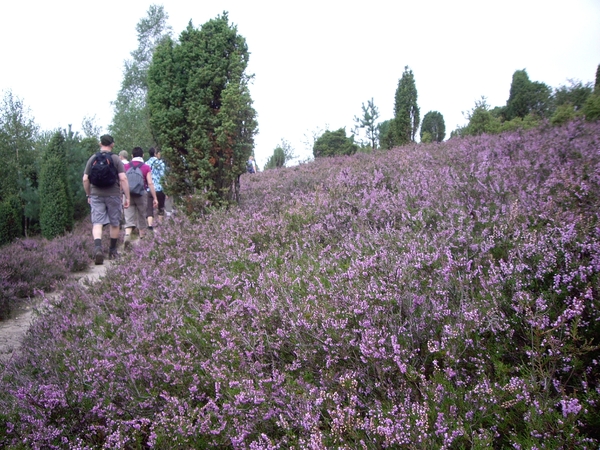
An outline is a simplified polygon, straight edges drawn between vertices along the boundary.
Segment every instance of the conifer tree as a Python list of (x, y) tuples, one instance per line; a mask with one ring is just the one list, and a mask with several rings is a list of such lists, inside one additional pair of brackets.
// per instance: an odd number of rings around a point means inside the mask
[(16, 238), (20, 236), (22, 227), (21, 224), (21, 205), (17, 196), (13, 194), (6, 197), (0, 201), (0, 246), (9, 243)]
[(544, 83), (531, 81), (525, 69), (515, 71), (512, 79), (509, 96), (504, 113), (505, 119), (509, 121), (518, 117), (523, 118), (529, 114), (534, 113), (541, 117), (546, 117), (550, 108), (550, 101), (551, 89)]
[(378, 109), (374, 104), (373, 98), (368, 101), (366, 106), (362, 103), (362, 110), (363, 114), (362, 117), (354, 116), (355, 128), (355, 134), (361, 129), (364, 129), (366, 133), (367, 139), (372, 149), (376, 150), (379, 139), (379, 131), (377, 123), (377, 119), (379, 118), (379, 113)]
[(49, 240), (73, 228), (73, 203), (68, 180), (65, 140), (61, 132), (57, 131), (53, 136), (43, 156), (40, 177), (40, 225), (43, 236)]
[(420, 124), (420, 111), (417, 102), (418, 96), (413, 73), (406, 65), (405, 70), (399, 82), (395, 97), (395, 114), (391, 128), (394, 135), (394, 145), (403, 145), (415, 140), (415, 137)]
[(270, 156), (265, 166), (265, 169), (271, 169), (283, 167), (285, 164), (285, 155), (284, 151), (280, 146), (274, 149), (273, 155)]
[(445, 137), (445, 124), (444, 119), (442, 114), (437, 111), (430, 111), (424, 116), (420, 134), (422, 143), (424, 141), (423, 136), (424, 138), (425, 133), (429, 133), (431, 140), (435, 142), (442, 142)]
[(205, 205), (224, 204), (236, 199), (239, 187), (239, 176), (246, 171), (245, 163), (252, 152), (257, 125), (248, 86), (253, 76), (246, 74), (249, 53), (245, 39), (237, 33), (237, 28), (229, 22), (225, 11), (223, 15), (209, 21), (199, 29), (194, 28), (191, 22), (181, 34), (178, 43), (167, 37), (157, 46), (149, 72), (149, 93), (150, 123), (170, 169), (167, 179), (169, 193), (185, 198), (195, 197)]

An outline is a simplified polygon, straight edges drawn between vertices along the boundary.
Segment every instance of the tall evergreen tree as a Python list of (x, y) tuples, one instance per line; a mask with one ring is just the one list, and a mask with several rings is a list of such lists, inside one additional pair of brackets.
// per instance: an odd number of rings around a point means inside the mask
[(237, 198), (240, 175), (246, 170), (245, 163), (252, 152), (257, 124), (248, 85), (253, 77), (246, 73), (249, 55), (245, 39), (237, 33), (237, 28), (229, 23), (227, 13), (209, 21), (197, 30), (191, 24), (181, 33), (178, 44), (168, 37), (157, 46), (149, 72), (149, 93), (150, 121), (170, 170), (167, 177), (168, 189), (171, 194), (187, 197), (191, 195), (204, 196), (203, 204), (217, 204), (226, 203)]
[(38, 153), (36, 146), (39, 129), (22, 99), (14, 96), (11, 91), (6, 91), (0, 105), (0, 158), (3, 162), (3, 175), (0, 179), (0, 202), (6, 201), (3, 208), (5, 212), (11, 208), (18, 208), (10, 216), (11, 225), (9, 229), (13, 230), (13, 218), (19, 217), (18, 223), (19, 235), (23, 233), (27, 234), (28, 227), (25, 213), (29, 212), (26, 202), (35, 200), (37, 194), (38, 176)]
[(171, 29), (167, 24), (168, 16), (163, 6), (151, 5), (147, 12), (147, 16), (139, 21), (136, 27), (138, 38), (138, 48), (131, 52), (132, 59), (125, 61), (122, 84), (116, 100), (113, 104), (114, 114), (109, 130), (120, 148), (130, 151), (135, 146), (146, 148), (157, 145), (150, 127), (149, 109), (147, 104), (148, 86), (148, 71), (152, 61), (152, 56), (155, 48), (166, 36), (170, 36)]
[(372, 99), (368, 101), (366, 106), (362, 103), (362, 117), (354, 117), (356, 135), (360, 129), (364, 129), (368, 140), (371, 146), (371, 149), (376, 150), (379, 139), (379, 130), (377, 122), (379, 115), (378, 109), (374, 104), (374, 100)]
[(0, 108), (0, 154), (4, 167), (4, 173), (0, 180), (0, 199), (5, 195), (18, 194), (19, 178), (28, 178), (35, 182), (37, 177), (36, 163), (37, 155), (35, 144), (39, 129), (30, 115), (29, 109), (25, 106), (23, 101), (9, 91), (4, 94)]
[(283, 139), (282, 139), (280, 144), (274, 149), (274, 153), (269, 158), (265, 166), (265, 169), (270, 169), (274, 168), (283, 167), (290, 161), (296, 158), (294, 151), (291, 146), (290, 143)]
[(395, 97), (395, 106), (394, 110), (395, 114), (392, 125), (395, 145), (403, 145), (414, 140), (420, 124), (420, 111), (417, 102), (418, 96), (413, 73), (406, 65), (405, 69), (399, 82)]
[(531, 113), (535, 114), (541, 117), (547, 117), (550, 110), (551, 89), (544, 83), (531, 81), (525, 69), (516, 71), (513, 75), (509, 96), (504, 113), (505, 119), (509, 121), (518, 117), (523, 118)]
[(73, 203), (68, 180), (65, 140), (62, 132), (57, 131), (52, 138), (43, 156), (40, 178), (40, 223), (42, 235), (49, 240), (73, 228)]
[(432, 141), (437, 142), (442, 142), (445, 137), (445, 124), (444, 119), (442, 114), (437, 111), (430, 111), (424, 116), (420, 134), (421, 139), (422, 143), (424, 140), (423, 138), (425, 133), (429, 133)]
[(277, 168), (284, 167), (285, 163), (285, 157), (284, 150), (279, 146), (274, 149), (273, 155), (270, 156), (265, 166), (265, 170)]

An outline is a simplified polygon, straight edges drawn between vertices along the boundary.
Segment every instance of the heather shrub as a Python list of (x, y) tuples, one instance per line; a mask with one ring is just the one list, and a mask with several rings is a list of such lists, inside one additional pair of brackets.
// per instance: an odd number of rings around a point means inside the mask
[(86, 270), (90, 264), (92, 247), (90, 225), (84, 222), (72, 232), (50, 241), (40, 237), (23, 239), (18, 239), (0, 249), (0, 272), (1, 276), (0, 295), (0, 318), (6, 316), (11, 304), (35, 295), (36, 291), (52, 292), (66, 278), (69, 273)]
[(20, 358), (5, 366), (0, 380), (1, 444), (13, 449), (24, 443), (37, 447), (124, 448), (420, 448), (597, 448), (600, 441), (599, 393), (600, 183), (599, 124), (578, 121), (566, 125), (402, 147), (386, 152), (327, 158), (308, 164), (241, 177), (241, 206), (200, 216), (197, 220), (176, 216), (121, 259), (100, 281), (90, 286), (67, 285), (61, 298), (33, 325)]

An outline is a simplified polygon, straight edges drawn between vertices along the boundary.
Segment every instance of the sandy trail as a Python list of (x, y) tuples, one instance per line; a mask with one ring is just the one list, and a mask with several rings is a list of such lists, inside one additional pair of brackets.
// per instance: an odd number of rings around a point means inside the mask
[[(35, 298), (23, 302), (21, 306), (11, 311), (9, 318), (0, 322), (0, 361), (4, 362), (9, 360), (19, 349), (28, 330), (32, 322), (36, 316), (34, 312), (36, 306), (39, 302), (40, 298)], [(97, 280), (104, 275), (107, 269), (111, 265), (111, 261), (106, 258), (103, 265), (97, 265), (91, 264), (87, 271), (74, 273), (71, 276), (84, 286), (84, 281), (93, 281)], [(58, 297), (62, 293), (59, 291), (48, 294), (48, 297)]]

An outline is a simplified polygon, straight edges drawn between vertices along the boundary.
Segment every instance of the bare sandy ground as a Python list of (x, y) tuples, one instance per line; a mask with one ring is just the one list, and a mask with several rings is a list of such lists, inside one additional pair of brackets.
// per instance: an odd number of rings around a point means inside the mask
[[(38, 315), (35, 311), (36, 306), (39, 304), (40, 298), (33, 298), (23, 302), (22, 306), (12, 311), (9, 318), (0, 322), (0, 361), (6, 362), (18, 351), (29, 328), (32, 322)], [(105, 274), (106, 270), (112, 263), (106, 258), (103, 265), (97, 265), (91, 264), (87, 271), (83, 272), (73, 273), (73, 278), (83, 285), (85, 281), (92, 281), (97, 280)], [(60, 290), (47, 295), (50, 297), (57, 297), (61, 295)]]

